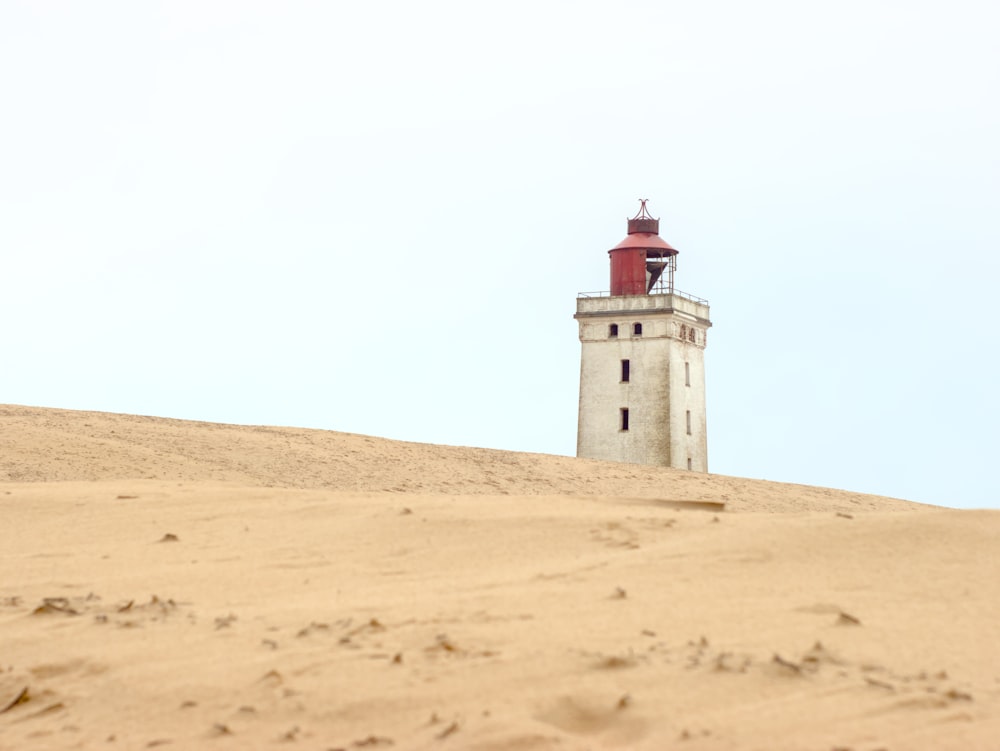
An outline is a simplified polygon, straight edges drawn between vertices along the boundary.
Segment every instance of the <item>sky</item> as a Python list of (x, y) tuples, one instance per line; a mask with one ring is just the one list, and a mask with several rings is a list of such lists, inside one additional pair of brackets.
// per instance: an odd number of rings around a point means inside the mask
[(575, 454), (580, 347), (574, 313), (577, 293), (609, 289), (608, 250), (625, 237), (627, 219), (645, 197), (666, 241), (680, 250), (676, 287), (710, 301), (713, 323), (705, 356), (711, 472), (849, 489), (957, 507), (1000, 507), (997, 282), (1000, 277), (1000, 5), (984, 0), (685, 2), (381, 2), (231, 1), (5, 2), (0, 6), (0, 291), (0, 402), (238, 423), (311, 427), (416, 441), (567, 455)]

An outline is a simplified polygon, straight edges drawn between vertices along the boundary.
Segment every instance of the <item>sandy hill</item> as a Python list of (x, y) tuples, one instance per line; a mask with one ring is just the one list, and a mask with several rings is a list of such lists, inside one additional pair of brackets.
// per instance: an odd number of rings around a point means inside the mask
[(284, 488), (447, 494), (574, 495), (703, 500), (727, 504), (729, 510), (772, 511), (903, 510), (915, 506), (910, 502), (852, 492), (651, 467), (516, 452), (412, 443), (338, 432), (278, 427), (228, 425), (139, 416), (0, 405), (0, 481), (118, 480), (139, 479), (194, 482), (215, 481)]
[(944, 509), (843, 491), (568, 458), (417, 444), (323, 431), (226, 425), (0, 405), (0, 749), (57, 749), (569, 749), (1000, 749), (1000, 557), (1000, 513)]

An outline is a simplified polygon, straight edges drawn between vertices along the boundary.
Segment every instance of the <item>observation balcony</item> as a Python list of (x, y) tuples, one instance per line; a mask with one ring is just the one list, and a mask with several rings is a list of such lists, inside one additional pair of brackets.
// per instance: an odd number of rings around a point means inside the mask
[(658, 294), (613, 296), (607, 291), (579, 293), (577, 299), (577, 316), (619, 316), (624, 313), (640, 314), (675, 313), (698, 320), (702, 324), (710, 326), (709, 315), (709, 304), (707, 300), (678, 290)]

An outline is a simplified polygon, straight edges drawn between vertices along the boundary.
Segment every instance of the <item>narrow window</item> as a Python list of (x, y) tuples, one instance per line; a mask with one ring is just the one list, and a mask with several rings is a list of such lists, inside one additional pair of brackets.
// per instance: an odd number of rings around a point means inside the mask
[(687, 468), (689, 471), (692, 470), (692, 460), (693, 459), (689, 458), (687, 460)]
[(610, 324), (609, 331), (609, 338), (618, 338), (618, 324)]
[(627, 359), (623, 359), (621, 362), (621, 382), (628, 383), (630, 379), (630, 361)]
[(629, 431), (629, 408), (623, 408), (620, 410), (621, 416), (621, 431)]
[(689, 362), (685, 362), (685, 386), (691, 386), (690, 375), (690, 366)]
[(637, 336), (641, 336), (643, 332), (642, 331), (642, 323), (633, 323), (633, 334)]
[(686, 413), (686, 431), (688, 435), (692, 435), (691, 422), (691, 413), (689, 409)]

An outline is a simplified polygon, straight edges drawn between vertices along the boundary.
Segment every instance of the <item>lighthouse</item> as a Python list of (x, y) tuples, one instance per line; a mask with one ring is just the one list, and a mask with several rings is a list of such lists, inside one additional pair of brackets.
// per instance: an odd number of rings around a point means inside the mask
[(578, 322), (581, 347), (581, 367), (577, 451), (579, 457), (671, 467), (702, 472), (708, 471), (704, 355), (707, 331), (710, 326), (708, 301), (674, 288), (678, 251), (659, 236), (659, 220), (650, 216), (643, 198), (638, 213), (627, 221), (627, 237), (610, 250), (610, 291), (578, 294), (575, 318)]

